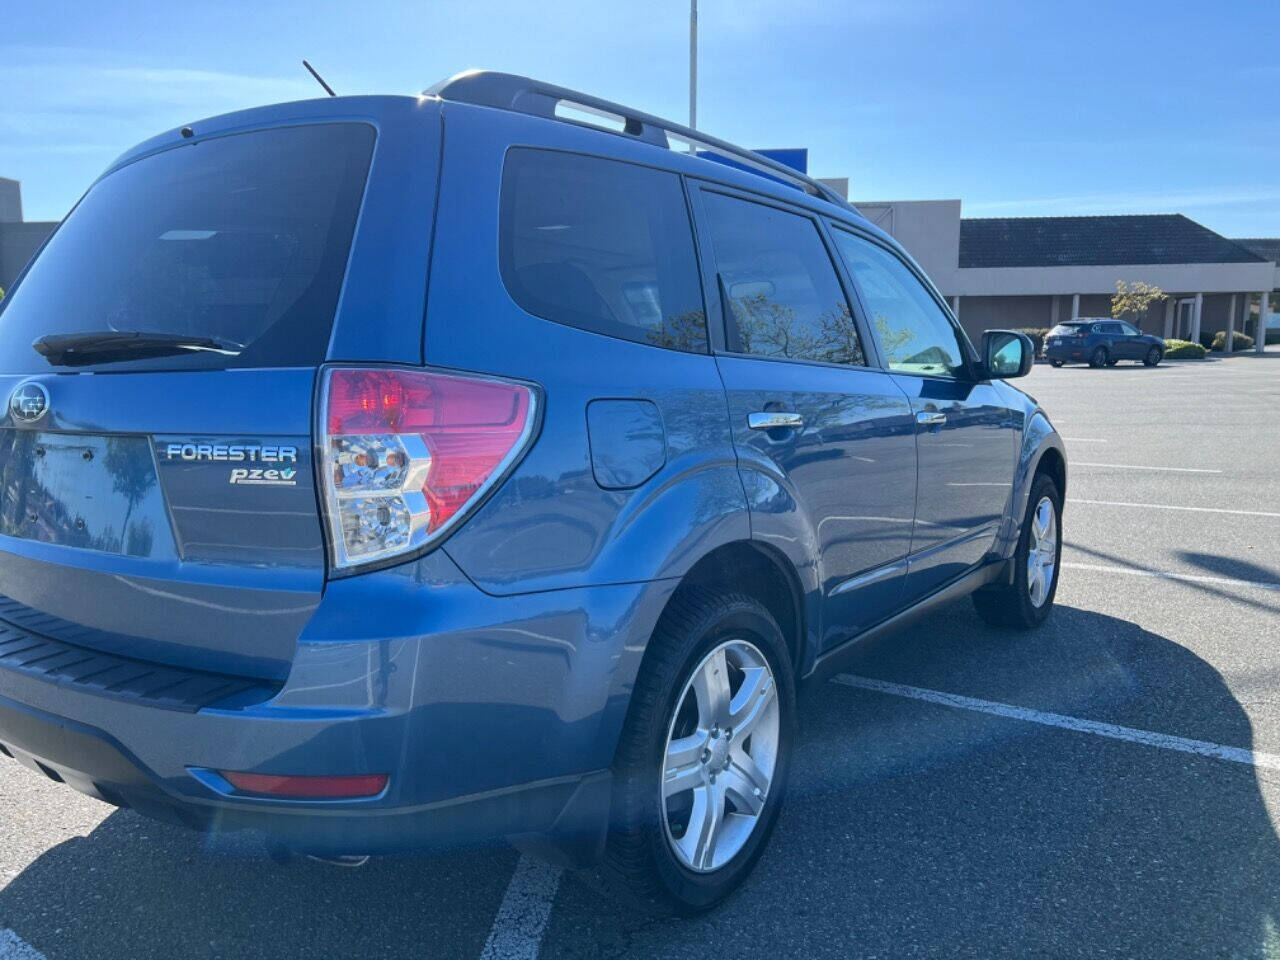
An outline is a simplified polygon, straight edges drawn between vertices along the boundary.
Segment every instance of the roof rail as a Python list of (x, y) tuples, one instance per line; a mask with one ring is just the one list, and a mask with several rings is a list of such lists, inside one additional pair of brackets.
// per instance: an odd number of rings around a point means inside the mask
[(452, 76), (423, 91), (423, 95), (561, 120), (555, 109), (562, 102), (583, 112), (622, 121), (624, 134), (663, 148), (670, 148), (669, 136), (694, 147), (727, 156), (743, 166), (791, 184), (812, 195), (844, 207), (850, 205), (832, 189), (801, 172), (750, 150), (626, 106), (566, 88), (520, 76), (493, 71), (469, 70)]

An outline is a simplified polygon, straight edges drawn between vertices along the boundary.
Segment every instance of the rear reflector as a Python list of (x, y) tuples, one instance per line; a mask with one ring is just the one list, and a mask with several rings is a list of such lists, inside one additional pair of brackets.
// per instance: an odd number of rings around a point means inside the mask
[(321, 463), (334, 568), (347, 568), (408, 554), (439, 539), (483, 497), (527, 448), (535, 422), (536, 395), (529, 386), (498, 379), (385, 367), (360, 369), (340, 368), (326, 371), (322, 404), (323, 452)]
[(344, 776), (308, 776), (272, 775), (238, 772), (220, 771), (221, 775), (239, 791), (273, 797), (300, 799), (350, 799), (371, 797), (382, 793), (388, 782), (388, 776), (384, 774), (375, 774)]

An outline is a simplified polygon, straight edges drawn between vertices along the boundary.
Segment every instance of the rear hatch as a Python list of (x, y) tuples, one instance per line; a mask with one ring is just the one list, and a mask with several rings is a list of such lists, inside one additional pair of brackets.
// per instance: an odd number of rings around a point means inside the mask
[(273, 680), (286, 676), (298, 637), (320, 600), (325, 578), (325, 551), (312, 462), (312, 424), (317, 367), (326, 359), (373, 154), (376, 130), (367, 122), (312, 122), (193, 139), (145, 154), (108, 173), (85, 195), (0, 308), (0, 397), (7, 398), (0, 429), (0, 647), (24, 631), (90, 650), (173, 667)]

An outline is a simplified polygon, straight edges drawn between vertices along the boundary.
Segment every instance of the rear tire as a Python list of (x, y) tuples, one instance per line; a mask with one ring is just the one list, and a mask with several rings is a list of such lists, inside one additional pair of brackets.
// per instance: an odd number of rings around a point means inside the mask
[(1090, 357), (1089, 365), (1094, 368), (1100, 368), (1106, 365), (1108, 361), (1108, 351), (1102, 346), (1096, 348)]
[(1146, 367), (1153, 367), (1157, 366), (1162, 358), (1162, 352), (1159, 347), (1153, 346), (1148, 352), (1144, 358), (1143, 362)]
[[(1011, 583), (988, 586), (971, 595), (978, 614), (990, 625), (1020, 629), (1029, 629), (1040, 625), (1049, 615), (1055, 598), (1061, 561), (1061, 495), (1052, 479), (1047, 474), (1039, 474), (1034, 479), (1017, 547), (1013, 559), (1013, 577)], [(1033, 569), (1047, 579), (1038, 584)], [(1045, 534), (1052, 540), (1050, 544), (1045, 538)], [(1046, 504), (1049, 511), (1046, 522)], [(1032, 562), (1033, 552), (1037, 562)], [(1046, 574), (1045, 567), (1051, 564)]]
[[(634, 690), (614, 766), (615, 791), (604, 865), (606, 877), (651, 908), (690, 916), (712, 908), (736, 889), (751, 871), (768, 842), (783, 802), (794, 738), (795, 698), (793, 669), (782, 631), (764, 606), (746, 595), (685, 588), (676, 594), (655, 630)], [(723, 665), (724, 690), (715, 687)], [(707, 810), (718, 810), (718, 817), (706, 817)], [(680, 745), (697, 742), (686, 751)]]

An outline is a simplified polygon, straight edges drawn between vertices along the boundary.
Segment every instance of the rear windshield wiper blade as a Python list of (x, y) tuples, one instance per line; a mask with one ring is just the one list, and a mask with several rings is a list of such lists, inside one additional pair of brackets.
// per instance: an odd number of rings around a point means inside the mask
[(243, 344), (217, 337), (150, 331), (127, 331), (106, 330), (48, 335), (35, 340), (31, 346), (53, 365), (74, 366), (106, 361), (177, 355), (186, 352), (213, 352), (231, 356), (237, 356), (244, 348)]

